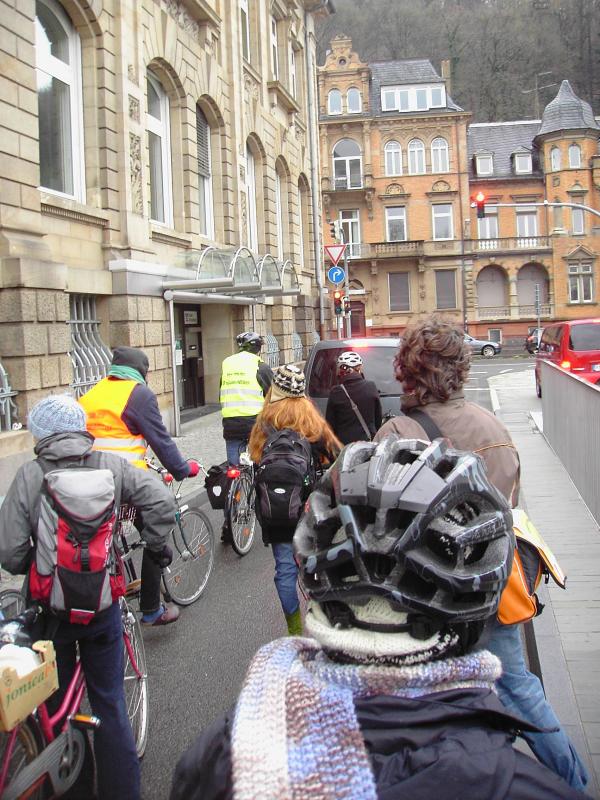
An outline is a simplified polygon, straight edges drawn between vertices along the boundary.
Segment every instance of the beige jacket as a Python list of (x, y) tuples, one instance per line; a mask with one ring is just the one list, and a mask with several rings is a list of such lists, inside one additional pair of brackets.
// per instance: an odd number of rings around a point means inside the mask
[[(459, 393), (445, 403), (431, 402), (419, 408), (430, 416), (445, 437), (450, 440), (455, 449), (475, 452), (482, 457), (486, 465), (489, 480), (509, 501), (514, 508), (518, 502), (520, 483), (520, 465), (518, 453), (505, 426), (499, 421), (495, 415), (480, 406), (466, 400)], [(397, 416), (382, 426), (373, 439), (378, 441), (389, 433), (397, 433), (406, 438), (422, 439), (428, 441), (429, 437), (419, 423), (407, 416)], [(408, 411), (408, 407), (407, 398), (403, 398), (403, 408)]]

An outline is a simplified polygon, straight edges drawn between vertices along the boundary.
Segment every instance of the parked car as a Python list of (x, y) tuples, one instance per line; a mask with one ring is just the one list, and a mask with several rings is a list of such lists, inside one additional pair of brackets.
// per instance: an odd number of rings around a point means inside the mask
[(477, 339), (465, 333), (465, 342), (470, 346), (472, 354), (480, 354), (488, 358), (498, 355), (501, 351), (502, 347), (500, 343), (494, 341)]
[(535, 327), (530, 329), (525, 339), (525, 348), (530, 354), (534, 354), (538, 352), (540, 340), (543, 332), (544, 328), (540, 327)]
[(552, 324), (544, 328), (541, 339), (535, 365), (535, 374), (536, 392), (538, 397), (542, 397), (541, 368), (541, 361), (549, 361), (594, 384), (600, 384), (600, 318), (592, 318)]
[(383, 413), (398, 414), (400, 410), (401, 385), (395, 378), (393, 362), (401, 340), (397, 338), (353, 338), (338, 340), (325, 340), (317, 342), (310, 351), (305, 366), (306, 383), (308, 396), (324, 415), (330, 391), (338, 383), (336, 361), (342, 352), (354, 350), (360, 353), (363, 359), (365, 377), (375, 382), (381, 397)]

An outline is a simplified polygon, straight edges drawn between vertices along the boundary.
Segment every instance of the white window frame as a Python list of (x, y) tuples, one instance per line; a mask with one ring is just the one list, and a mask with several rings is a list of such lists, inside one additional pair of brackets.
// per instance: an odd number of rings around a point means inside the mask
[[(329, 91), (328, 96), (328, 115), (341, 115), (343, 112), (343, 103), (342, 94), (340, 90), (334, 88)], [(332, 110), (332, 96), (339, 96), (339, 110)]]
[(445, 173), (449, 172), (449, 149), (447, 140), (443, 137), (435, 137), (431, 143), (431, 165), (432, 173)]
[[(572, 143), (569, 147), (568, 151), (569, 155), (569, 167), (571, 168), (580, 169), (582, 165), (581, 148), (577, 143)], [(576, 152), (577, 154), (576, 164), (573, 156)]]
[(161, 108), (161, 119), (154, 118), (148, 111), (146, 115), (146, 131), (160, 138), (161, 150), (162, 181), (163, 199), (163, 220), (155, 219), (150, 210), (150, 218), (153, 222), (173, 228), (173, 192), (170, 135), (170, 105), (168, 95), (157, 77), (148, 71), (146, 75), (148, 81), (154, 89), (158, 96)]
[(43, 186), (43, 190), (58, 196), (72, 198), (82, 203), (86, 202), (83, 105), (82, 85), (81, 40), (72, 22), (59, 3), (52, 0), (37, 0), (42, 4), (54, 15), (65, 32), (68, 42), (69, 64), (45, 52), (38, 46), (35, 53), (37, 73), (43, 72), (50, 78), (55, 78), (69, 87), (69, 102), (71, 147), (70, 158), (72, 169), (73, 194)]
[(277, 248), (277, 258), (281, 263), (284, 259), (284, 241), (283, 243), (284, 234), (282, 200), (282, 181), (281, 176), (277, 171), (275, 174), (275, 200), (276, 222)]
[(496, 247), (499, 236), (499, 220), (497, 207), (493, 206), (486, 206), (485, 211), (485, 217), (477, 220), (478, 228), (479, 249), (492, 249)]
[[(492, 175), (494, 171), (493, 155), (488, 153), (476, 155), (476, 172), (478, 176)], [(484, 162), (489, 160), (489, 169), (484, 169), (483, 166)]]
[[(356, 114), (362, 112), (362, 98), (360, 92), (360, 90), (355, 87), (351, 87), (347, 90), (346, 97), (347, 114)], [(355, 95), (358, 99), (358, 107), (354, 109), (351, 106), (350, 99), (351, 93), (355, 93)]]
[[(594, 275), (592, 262), (576, 262), (568, 264), (568, 290), (569, 304), (588, 304), (594, 302)], [(575, 299), (572, 295), (575, 294)]]
[[(457, 308), (458, 301), (456, 281), (457, 275), (457, 269), (440, 269), (438, 270), (434, 270), (435, 274), (434, 278), (435, 286), (436, 306), (436, 310), (443, 311), (452, 310)], [(438, 273), (453, 273), (454, 285), (454, 306), (440, 306), (438, 295)]]
[(290, 44), (290, 63), (289, 67), (290, 71), (290, 77), (289, 86), (291, 95), (295, 100), (297, 97), (297, 82), (296, 61), (296, 57), (295, 50), (292, 44)]
[[(434, 241), (449, 241), (454, 239), (453, 210), (453, 205), (449, 203), (442, 204), (432, 204), (432, 232)], [(441, 236), (437, 235), (436, 226), (436, 222), (440, 221), (448, 217), (450, 221), (450, 236)], [(441, 209), (449, 209), (449, 211), (441, 211)]]
[[(535, 244), (532, 240), (538, 237), (538, 223), (536, 206), (525, 206), (516, 210), (516, 220), (517, 246), (522, 247), (529, 247)], [(531, 224), (533, 219), (533, 225)]]
[(583, 208), (571, 208), (571, 219), (572, 235), (581, 235), (585, 234), (585, 213)]
[[(412, 86), (408, 85), (398, 86), (384, 86), (380, 88), (381, 111), (394, 111), (402, 113), (416, 111), (426, 111), (432, 108), (446, 107), (446, 93), (444, 85), (436, 84), (418, 84)], [(424, 92), (425, 104), (422, 103)], [(436, 100), (434, 103), (434, 92)]]
[(298, 215), (299, 223), (299, 260), (302, 270), (304, 267), (305, 232), (304, 229), (304, 214), (303, 191), (300, 185), (298, 185), (297, 190)]
[(349, 258), (359, 257), (361, 244), (360, 233), (360, 209), (340, 209), (339, 214), (338, 221), (344, 233), (344, 240), (347, 245), (348, 253)]
[[(386, 242), (402, 242), (408, 240), (407, 221), (406, 206), (396, 206), (394, 207), (385, 207), (386, 231)], [(390, 235), (390, 222), (399, 220), (402, 221), (404, 229), (404, 237), (399, 239), (392, 239)]]
[(271, 56), (271, 61), (272, 79), (275, 81), (280, 81), (278, 44), (278, 21), (274, 16), (270, 16), (270, 34)]
[[(347, 139), (357, 145), (359, 151), (359, 155), (349, 156), (335, 156), (335, 150), (340, 143), (349, 137), (345, 137), (337, 142), (333, 149), (332, 157), (333, 163), (333, 175), (334, 185), (336, 189), (355, 189), (362, 188), (363, 183), (362, 166), (362, 153), (360, 149), (360, 145), (352, 139)], [(359, 183), (356, 185), (352, 185), (350, 163), (354, 161), (359, 161)], [(345, 169), (344, 167), (346, 185), (342, 187), (337, 187), (337, 181), (342, 179), (337, 176), (336, 163), (345, 163)]]
[(402, 175), (402, 149), (400, 144), (397, 140), (387, 141), (384, 147), (385, 175), (390, 177)]
[(555, 146), (551, 148), (550, 154), (551, 166), (551, 171), (559, 171), (561, 168), (561, 152), (559, 147)]
[[(392, 272), (388, 273), (388, 301), (390, 313), (406, 313), (411, 311), (411, 288), (410, 273), (407, 271), (401, 271), (399, 272)], [(392, 308), (391, 283), (391, 275), (401, 275), (406, 276), (406, 278), (408, 301), (406, 308)]]
[[(514, 164), (515, 174), (531, 174), (532, 170), (532, 158), (530, 153), (514, 153)], [(519, 162), (521, 159), (526, 159), (525, 167), (520, 167)]]
[[(199, 189), (199, 194), (202, 193), (204, 198), (205, 217), (204, 224), (199, 214), (200, 230), (200, 234), (209, 239), (214, 239), (214, 209), (213, 192), (212, 169), (212, 133), (210, 125), (204, 114), (207, 126), (207, 155), (209, 174), (205, 176), (198, 171)], [(202, 109), (199, 109), (203, 114)]]
[[(425, 146), (422, 140), (415, 138), (410, 141), (407, 148), (408, 154), (408, 174), (415, 175), (426, 174)], [(422, 160), (422, 169), (419, 169), (419, 155)]]
[(248, 0), (239, 0), (240, 18), (240, 31), (242, 51), (243, 58), (249, 63), (251, 63), (250, 36), (250, 19), (248, 5)]
[(256, 166), (254, 156), (248, 144), (246, 146), (246, 170), (245, 174), (246, 178), (247, 214), (247, 246), (250, 251), (256, 253), (258, 249), (257, 203), (256, 184)]

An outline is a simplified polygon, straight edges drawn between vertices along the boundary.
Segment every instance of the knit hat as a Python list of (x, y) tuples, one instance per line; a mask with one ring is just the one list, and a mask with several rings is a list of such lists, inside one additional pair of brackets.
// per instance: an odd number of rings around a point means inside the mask
[(40, 440), (51, 435), (64, 432), (80, 432), (86, 430), (86, 415), (84, 409), (72, 396), (65, 394), (61, 395), (51, 395), (38, 402), (29, 413), (27, 426), (34, 438)]
[(303, 371), (293, 364), (289, 364), (275, 368), (271, 390), (271, 403), (284, 399), (291, 398), (300, 398), (305, 397), (305, 377)]
[(145, 380), (149, 367), (149, 361), (147, 356), (141, 349), (125, 346), (121, 346), (114, 349), (113, 353), (112, 366), (121, 366), (130, 367), (136, 369)]

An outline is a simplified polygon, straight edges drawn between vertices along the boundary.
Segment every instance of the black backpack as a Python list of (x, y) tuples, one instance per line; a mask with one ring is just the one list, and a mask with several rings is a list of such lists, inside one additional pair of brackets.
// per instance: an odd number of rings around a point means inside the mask
[(307, 439), (290, 429), (277, 430), (270, 428), (256, 472), (256, 512), (261, 525), (274, 525), (295, 526), (299, 519), (303, 510), (304, 503), (313, 487), (316, 477), (311, 444)]

